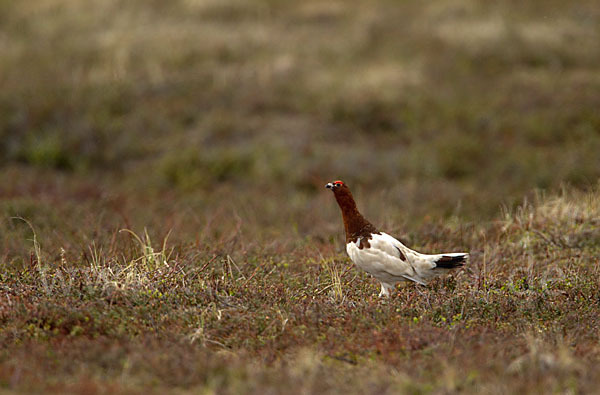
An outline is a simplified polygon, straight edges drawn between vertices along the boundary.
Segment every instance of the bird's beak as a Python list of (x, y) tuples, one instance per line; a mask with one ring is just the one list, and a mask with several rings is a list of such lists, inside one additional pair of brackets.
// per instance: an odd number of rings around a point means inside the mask
[(332, 183), (328, 183), (324, 186), (328, 189), (333, 189), (333, 185)]

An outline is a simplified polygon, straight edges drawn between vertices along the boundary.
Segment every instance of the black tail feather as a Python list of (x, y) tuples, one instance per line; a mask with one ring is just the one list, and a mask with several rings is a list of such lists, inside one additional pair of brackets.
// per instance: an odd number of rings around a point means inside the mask
[(468, 255), (464, 255), (456, 256), (450, 256), (444, 255), (434, 263), (436, 263), (436, 269), (438, 268), (447, 269), (451, 269), (464, 266), (464, 264)]

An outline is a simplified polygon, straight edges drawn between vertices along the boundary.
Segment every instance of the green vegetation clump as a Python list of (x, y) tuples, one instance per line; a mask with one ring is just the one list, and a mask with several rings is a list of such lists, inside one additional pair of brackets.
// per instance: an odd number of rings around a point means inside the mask
[(161, 169), (168, 184), (190, 190), (196, 187), (210, 187), (219, 183), (239, 181), (248, 178), (252, 178), (252, 157), (249, 155), (238, 154), (234, 152), (217, 152), (189, 150), (170, 154), (163, 160)]

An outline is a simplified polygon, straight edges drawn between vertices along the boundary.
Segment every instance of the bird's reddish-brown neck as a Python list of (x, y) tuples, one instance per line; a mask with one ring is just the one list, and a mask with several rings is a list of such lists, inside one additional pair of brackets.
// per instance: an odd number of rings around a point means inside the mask
[(362, 215), (358, 210), (357, 206), (349, 189), (345, 185), (342, 189), (334, 191), (335, 198), (341, 210), (346, 234), (346, 242), (348, 243), (353, 241), (356, 242), (359, 237), (370, 238), (373, 233), (379, 233), (375, 227), (367, 220)]

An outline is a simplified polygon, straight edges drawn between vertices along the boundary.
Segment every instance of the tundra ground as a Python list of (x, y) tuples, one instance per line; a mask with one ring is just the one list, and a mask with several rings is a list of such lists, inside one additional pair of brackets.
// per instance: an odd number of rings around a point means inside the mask
[[(470, 1), (251, 1), (46, 0), (34, 2), (0, 2), (0, 391), (93, 393), (97, 392), (346, 393), (595, 393), (600, 379), (600, 286), (598, 260), (600, 249), (600, 13), (595, 1), (474, 2)], [(353, 267), (346, 256), (339, 208), (323, 184), (339, 178), (350, 184), (362, 212), (377, 226), (421, 252), (471, 251), (470, 266), (426, 288), (409, 283), (388, 300), (378, 300), (378, 283)]]

